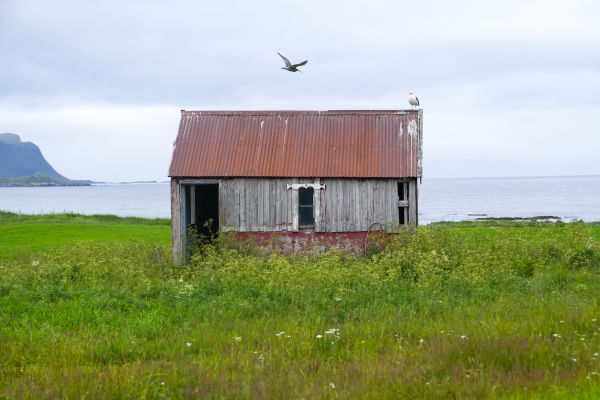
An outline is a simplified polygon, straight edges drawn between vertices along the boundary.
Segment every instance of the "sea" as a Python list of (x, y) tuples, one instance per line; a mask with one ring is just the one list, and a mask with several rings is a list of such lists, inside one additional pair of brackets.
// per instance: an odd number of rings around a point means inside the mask
[[(567, 177), (517, 177), (493, 178), (425, 179), (419, 185), (419, 224), (428, 224), (434, 222), (472, 220), (498, 218), (521, 218), (544, 217), (550, 221), (560, 220), (567, 222), (580, 219), (587, 222), (600, 221), (600, 176), (571, 176)], [(109, 214), (153, 218), (170, 218), (170, 187), (168, 183), (120, 183), (116, 184), (97, 184), (90, 186), (52, 187), (0, 187), (0, 210), (26, 214), (39, 214), (71, 212), (85, 214)]]

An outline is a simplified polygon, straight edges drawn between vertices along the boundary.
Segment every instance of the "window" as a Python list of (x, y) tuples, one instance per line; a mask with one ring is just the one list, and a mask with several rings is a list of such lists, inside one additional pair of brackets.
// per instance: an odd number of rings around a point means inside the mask
[(398, 182), (398, 202), (399, 220), (398, 222), (401, 226), (409, 224), (408, 223), (409, 218), (408, 209), (409, 187), (408, 182)]
[(313, 200), (314, 194), (314, 190), (311, 186), (307, 188), (298, 188), (298, 200), (299, 228), (302, 229), (309, 229), (314, 228), (315, 223), (314, 216), (314, 204)]

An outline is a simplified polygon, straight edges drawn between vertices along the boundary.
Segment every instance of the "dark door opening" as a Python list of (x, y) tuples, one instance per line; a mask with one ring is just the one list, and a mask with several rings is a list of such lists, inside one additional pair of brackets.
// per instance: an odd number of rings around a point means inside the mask
[(192, 234), (197, 235), (201, 242), (205, 242), (218, 236), (219, 226), (219, 206), (218, 202), (219, 192), (219, 184), (201, 184), (199, 185), (190, 185), (186, 187), (186, 223), (188, 227), (188, 237)]

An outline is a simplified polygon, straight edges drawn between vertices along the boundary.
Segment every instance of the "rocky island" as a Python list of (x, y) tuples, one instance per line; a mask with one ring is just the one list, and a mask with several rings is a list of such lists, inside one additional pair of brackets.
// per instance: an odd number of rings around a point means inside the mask
[(18, 135), (11, 133), (2, 133), (0, 136), (0, 186), (86, 186), (91, 184), (91, 181), (71, 180), (59, 174), (46, 160), (42, 154), (38, 146), (30, 142), (22, 142)]

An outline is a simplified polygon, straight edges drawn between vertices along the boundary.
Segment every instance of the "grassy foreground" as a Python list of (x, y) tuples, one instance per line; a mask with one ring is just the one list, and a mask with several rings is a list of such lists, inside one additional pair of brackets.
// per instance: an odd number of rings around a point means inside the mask
[[(165, 253), (160, 261), (155, 248), (170, 241), (168, 229), (148, 238), (146, 229), (162, 225), (142, 220), (132, 223), (84, 219), (86, 224), (97, 229), (79, 230), (79, 241), (59, 239), (26, 252), (26, 244), (6, 240), (5, 231), (24, 225), (22, 237), (33, 238), (52, 223), (33, 216), (30, 221), (0, 222), (0, 398), (472, 398), (598, 398), (600, 394), (600, 226), (587, 224), (454, 224), (420, 228), (416, 235), (401, 235), (383, 251), (364, 259), (333, 253), (317, 256), (261, 255), (219, 247), (204, 247), (187, 267), (173, 270)], [(130, 239), (139, 235), (140, 240), (111, 240), (111, 225), (127, 225)]]

